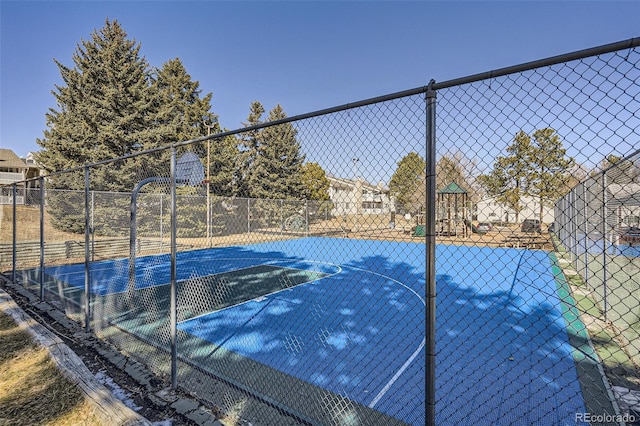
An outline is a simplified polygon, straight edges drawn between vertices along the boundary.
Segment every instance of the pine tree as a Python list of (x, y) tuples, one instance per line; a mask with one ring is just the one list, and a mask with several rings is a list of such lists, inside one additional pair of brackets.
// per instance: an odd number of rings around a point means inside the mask
[[(297, 133), (292, 124), (287, 123), (248, 131), (242, 140), (241, 164), (240, 168), (241, 180), (239, 191), (239, 195), (244, 197), (270, 199), (301, 199), (305, 196), (302, 181), (301, 168), (305, 158), (300, 152), (300, 145), (296, 138)], [(264, 108), (259, 102), (253, 102), (251, 108), (246, 127), (261, 125)], [(270, 122), (285, 119), (286, 115), (282, 107), (278, 105), (270, 111), (267, 121)]]
[[(398, 163), (398, 166), (391, 179), (389, 186), (390, 194), (395, 196), (397, 206), (401, 207), (406, 211), (413, 211), (420, 206), (415, 203), (416, 194), (419, 194), (425, 171), (426, 163), (424, 159), (418, 153), (412, 152), (403, 157)], [(417, 204), (424, 204), (422, 201)], [(422, 192), (424, 198), (424, 192)]]
[(326, 178), (326, 173), (318, 163), (312, 162), (306, 162), (301, 169), (301, 175), (304, 191), (304, 198), (308, 200), (326, 201), (329, 200), (329, 193), (330, 181)]
[(515, 135), (513, 143), (506, 150), (509, 155), (497, 157), (493, 169), (489, 174), (478, 177), (478, 181), (485, 189), (489, 195), (495, 198), (497, 202), (503, 203), (515, 212), (516, 222), (519, 222), (519, 213), (523, 210), (522, 197), (528, 194), (533, 172), (532, 163), (533, 149), (530, 137), (524, 131), (520, 131)]
[(303, 197), (311, 202), (307, 202), (307, 210), (311, 218), (323, 218), (327, 219), (330, 213), (333, 208), (333, 204), (330, 200), (329, 190), (330, 186), (330, 182), (326, 175), (326, 173), (318, 163), (312, 162), (306, 162), (301, 169), (301, 177), (303, 188)]
[[(63, 169), (126, 155), (148, 146), (149, 135), (153, 113), (153, 99), (148, 89), (150, 80), (149, 67), (145, 59), (139, 56), (140, 45), (130, 40), (118, 22), (107, 20), (103, 29), (93, 32), (90, 41), (82, 41), (77, 47), (73, 56), (74, 68), (69, 68), (56, 60), (64, 83), (53, 92), (59, 108), (50, 110), (46, 117), (48, 129), (44, 131), (44, 138), (37, 141), (43, 149), (37, 154), (37, 160), (48, 173)], [(117, 186), (120, 182), (105, 182)]]
[(540, 203), (539, 216), (542, 223), (543, 211), (543, 206), (552, 204), (568, 190), (571, 182), (570, 170), (574, 167), (575, 163), (572, 158), (566, 158), (566, 151), (562, 146), (562, 142), (553, 128), (538, 129), (532, 134), (533, 138), (521, 130), (517, 133), (512, 144), (507, 149), (508, 156), (497, 157), (493, 170), (489, 174), (479, 176), (478, 181), (486, 189), (487, 193), (516, 212), (516, 222), (519, 222), (519, 212), (523, 210), (522, 196), (538, 197)]
[(214, 133), (220, 130), (217, 124), (217, 116), (209, 113), (212, 96), (211, 92), (200, 98), (199, 81), (193, 81), (178, 57), (167, 62), (155, 73), (152, 87), (158, 108), (154, 130), (156, 138), (155, 145), (167, 145), (174, 142), (179, 142), (203, 136), (206, 132), (203, 116), (212, 124)]
[[(304, 158), (300, 151), (301, 147), (296, 138), (297, 132), (291, 123), (287, 123), (264, 128), (261, 133), (262, 144), (258, 147), (258, 154), (255, 158), (252, 167), (252, 179), (250, 180), (251, 196), (255, 198), (282, 199), (302, 199), (304, 190), (302, 183), (302, 166)], [(271, 110), (268, 118), (269, 122), (285, 119), (286, 115), (282, 107), (278, 105)]]
[(238, 140), (233, 136), (228, 136), (221, 139), (215, 139), (210, 142), (210, 153), (209, 157), (210, 169), (210, 183), (211, 193), (218, 196), (229, 197), (235, 196), (238, 191), (237, 182), (238, 180), (236, 175), (238, 170), (237, 165), (240, 157), (240, 153), (238, 147)]
[[(154, 97), (156, 109), (154, 123), (150, 140), (157, 146), (163, 146), (196, 138), (212, 133), (220, 132), (217, 115), (210, 112), (211, 92), (200, 98), (201, 92), (198, 81), (193, 81), (178, 57), (164, 63), (162, 68), (156, 70), (150, 89)], [(200, 158), (202, 163), (206, 168), (207, 160), (207, 142), (178, 148), (178, 157), (185, 151), (194, 151)], [(169, 156), (169, 150), (158, 153), (162, 160), (159, 165), (160, 170), (154, 173), (159, 176), (168, 176)], [(215, 153), (210, 153), (209, 158), (214, 157)], [(154, 166), (148, 164), (147, 168)]]
[(574, 166), (575, 162), (572, 158), (566, 158), (566, 150), (562, 146), (562, 142), (558, 134), (551, 128), (546, 128), (537, 130), (533, 133), (533, 153), (531, 157), (531, 162), (532, 174), (530, 178), (529, 194), (539, 199), (539, 218), (542, 223), (544, 210), (542, 206), (553, 206), (554, 202), (570, 190), (569, 184), (571, 175), (569, 170)]
[[(211, 93), (200, 99), (199, 82), (193, 82), (179, 59), (170, 60), (160, 69), (153, 71), (140, 53), (140, 44), (127, 38), (127, 34), (117, 21), (106, 20), (104, 28), (93, 32), (90, 39), (78, 44), (72, 58), (74, 65), (69, 67), (56, 60), (64, 85), (57, 85), (53, 93), (57, 102), (57, 108), (52, 108), (47, 115), (47, 128), (42, 139), (37, 141), (42, 148), (36, 158), (46, 172), (52, 172), (125, 156), (141, 151), (200, 136), (206, 133), (201, 116), (209, 114)], [(91, 188), (97, 190), (130, 192), (143, 178), (169, 175), (169, 150), (156, 152), (152, 155), (136, 156), (91, 168)], [(82, 212), (70, 214), (83, 203), (71, 202), (68, 196), (50, 197), (50, 212), (57, 227), (82, 233), (83, 227)], [(53, 175), (46, 181), (49, 188), (80, 190), (84, 188), (84, 173), (80, 172)], [(124, 202), (109, 207), (114, 213), (109, 216), (119, 215), (126, 219), (129, 204)]]
[[(53, 93), (57, 103), (57, 108), (51, 108), (46, 115), (47, 128), (42, 139), (36, 140), (42, 148), (36, 155), (36, 160), (48, 173), (131, 154), (142, 148), (147, 147), (154, 116), (153, 98), (149, 90), (150, 78), (149, 66), (144, 58), (140, 56), (140, 45), (129, 39), (118, 22), (106, 20), (104, 27), (92, 33), (90, 40), (84, 40), (78, 44), (72, 58), (74, 66), (69, 67), (56, 60), (64, 84), (55, 86)], [(114, 162), (107, 166), (91, 168), (91, 186), (95, 189), (118, 191), (131, 188), (141, 168), (135, 160)], [(49, 210), (55, 227), (74, 232), (84, 232), (82, 204), (69, 194), (51, 192), (49, 198)], [(81, 190), (84, 186), (84, 175), (81, 171), (76, 173), (66, 173), (51, 176), (47, 181), (48, 188), (70, 190)]]
[[(300, 145), (296, 138), (297, 133), (292, 124), (287, 123), (278, 125), (265, 127), (248, 131), (242, 140), (241, 165), (239, 171), (239, 195), (260, 200), (252, 202), (251, 215), (254, 219), (252, 227), (269, 226), (283, 226), (282, 221), (294, 214), (299, 209), (296, 203), (285, 203), (279, 200), (301, 200), (304, 196), (304, 187), (302, 181), (302, 165), (305, 157), (300, 153)], [(262, 124), (262, 116), (264, 109), (258, 101), (251, 104), (251, 111), (245, 126), (254, 126)], [(285, 119), (286, 115), (281, 106), (277, 105), (270, 111), (267, 121), (271, 122)]]
[[(262, 145), (262, 129), (249, 130), (242, 136), (241, 143), (241, 153), (239, 158), (238, 177), (238, 195), (241, 197), (252, 197), (252, 185), (257, 184), (254, 174), (254, 166)], [(245, 127), (259, 126), (262, 122), (262, 115), (266, 111), (260, 102), (255, 101), (251, 103), (250, 112), (246, 123), (243, 123)]]

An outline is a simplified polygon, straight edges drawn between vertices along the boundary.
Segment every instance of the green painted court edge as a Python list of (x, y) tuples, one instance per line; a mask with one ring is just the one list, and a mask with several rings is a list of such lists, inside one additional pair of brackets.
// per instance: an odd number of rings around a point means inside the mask
[(571, 293), (570, 288), (563, 271), (554, 252), (550, 252), (549, 256), (559, 298), (569, 340), (573, 350), (573, 356), (587, 412), (593, 415), (602, 415), (607, 414), (612, 415), (619, 414), (619, 409), (616, 402), (598, 356), (595, 350), (586, 327), (580, 317), (576, 302)]

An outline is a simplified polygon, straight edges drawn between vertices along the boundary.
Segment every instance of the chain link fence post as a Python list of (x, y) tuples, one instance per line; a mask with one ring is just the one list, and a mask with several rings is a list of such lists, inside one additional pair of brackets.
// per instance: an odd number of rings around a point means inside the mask
[(426, 410), (425, 418), (427, 426), (435, 426), (436, 398), (436, 370), (436, 272), (435, 267), (436, 249), (435, 245), (436, 239), (435, 229), (436, 215), (436, 101), (437, 94), (433, 87), (435, 80), (430, 81), (426, 94), (426, 207), (426, 215), (425, 219), (426, 233), (426, 308), (425, 315), (426, 345), (425, 388)]
[(17, 185), (15, 182), (12, 186), (12, 281), (16, 283), (16, 273), (17, 253), (16, 249), (17, 239), (17, 228), (16, 230), (17, 222)]
[(91, 226), (90, 184), (90, 169), (87, 164), (84, 168), (84, 222), (84, 262), (85, 268), (84, 303), (85, 325), (85, 331), (89, 333), (91, 326), (91, 305), (91, 277), (90, 268), (91, 258), (90, 241)]
[(45, 243), (44, 215), (45, 207), (45, 198), (44, 177), (41, 176), (38, 180), (40, 193), (39, 204), (39, 229), (40, 233), (39, 237), (40, 243), (39, 275), (38, 277), (39, 283), (39, 296), (41, 301), (44, 301), (45, 297), (44, 277)]
[(608, 265), (608, 257), (607, 255), (612, 246), (609, 236), (610, 232), (607, 225), (608, 216), (607, 211), (607, 197), (606, 190), (607, 184), (606, 173), (602, 173), (602, 178), (602, 214), (603, 236), (602, 265), (602, 272), (603, 276), (602, 280), (603, 290), (603, 312), (605, 323), (608, 319), (607, 285)]
[(177, 230), (177, 215), (176, 174), (176, 147), (172, 146), (170, 152), (170, 174), (171, 208), (171, 225), (170, 248), (171, 252), (170, 279), (170, 335), (171, 369), (171, 388), (177, 389), (177, 294), (177, 267), (176, 256), (177, 248), (176, 244)]

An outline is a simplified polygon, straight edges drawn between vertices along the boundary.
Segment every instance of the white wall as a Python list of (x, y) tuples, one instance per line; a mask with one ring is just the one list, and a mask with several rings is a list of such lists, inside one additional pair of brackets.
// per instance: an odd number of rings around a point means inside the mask
[[(508, 208), (504, 205), (496, 202), (494, 198), (487, 198), (477, 202), (477, 218), (479, 222), (493, 222), (497, 221), (515, 223), (516, 219), (516, 212)], [(539, 219), (539, 203), (536, 199), (529, 197), (523, 197), (521, 203), (524, 207), (520, 212), (518, 218), (520, 223), (525, 219)], [(544, 206), (542, 222), (548, 224), (554, 222), (554, 211), (553, 207)]]

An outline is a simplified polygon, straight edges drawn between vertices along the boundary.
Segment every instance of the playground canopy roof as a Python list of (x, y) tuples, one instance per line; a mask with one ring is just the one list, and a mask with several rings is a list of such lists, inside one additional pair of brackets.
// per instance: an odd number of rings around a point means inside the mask
[(467, 191), (454, 182), (452, 182), (444, 188), (437, 191), (438, 194), (467, 194)]

